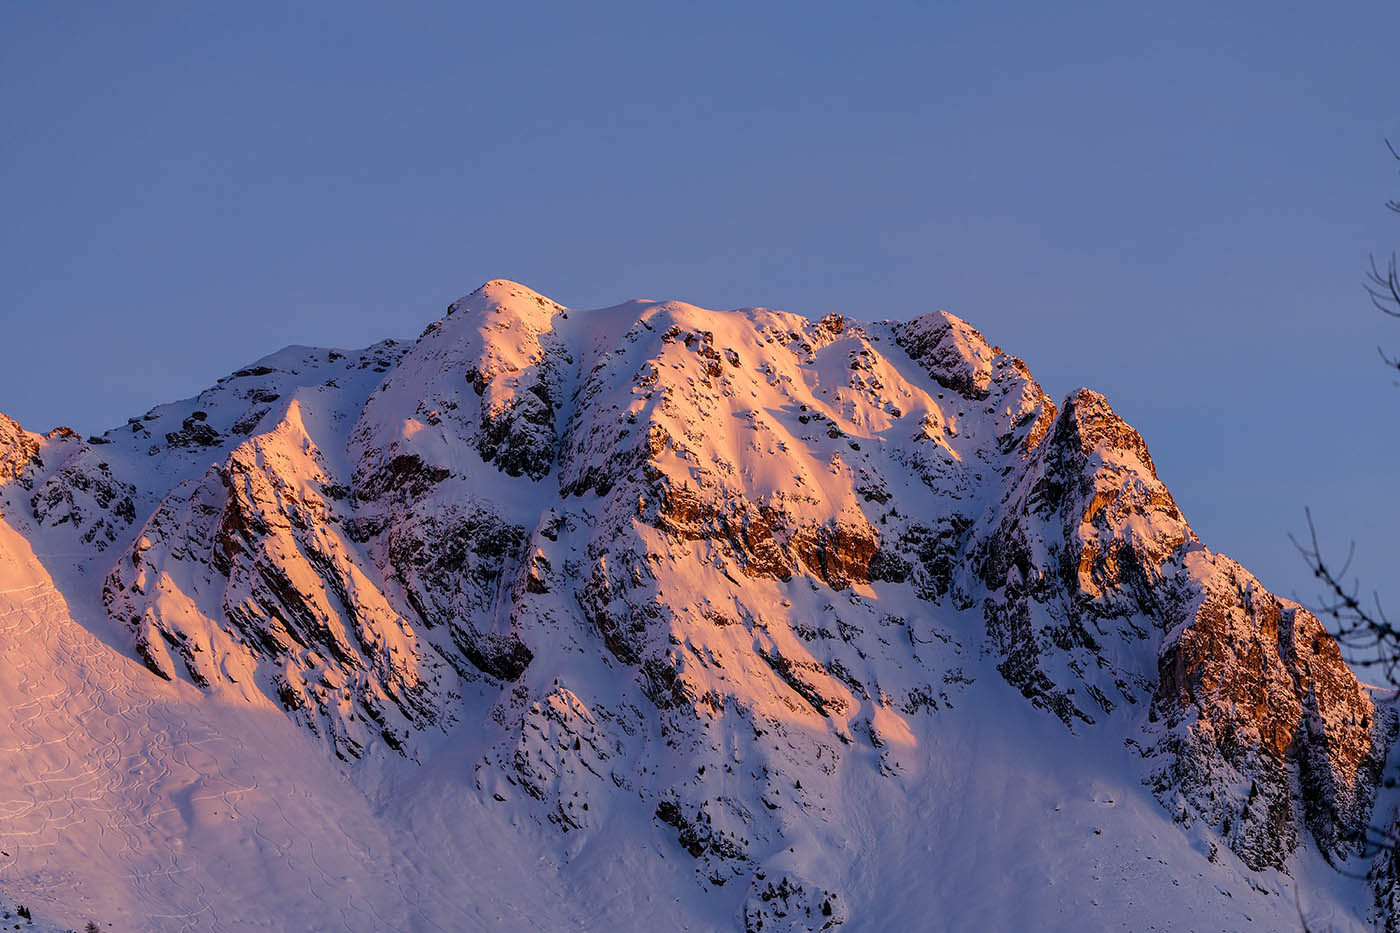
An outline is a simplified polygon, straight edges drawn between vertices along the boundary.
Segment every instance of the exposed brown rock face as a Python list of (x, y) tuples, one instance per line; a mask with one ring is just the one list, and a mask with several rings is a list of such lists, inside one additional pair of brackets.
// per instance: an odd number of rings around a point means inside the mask
[[(1071, 396), (990, 525), (990, 532), (975, 533), (969, 551), (977, 577), (988, 591), (982, 602), (990, 640), (1002, 658), (999, 669), (1012, 685), (1068, 723), (1092, 724), (1122, 705), (1150, 701), (1165, 730), (1154, 749), (1166, 763), (1153, 777), (1158, 796), (1186, 822), (1203, 817), (1251, 867), (1282, 867), (1306, 828), (1325, 854), (1343, 856), (1353, 850), (1367, 819), (1393, 727), (1343, 661), (1335, 643), (1313, 616), (1274, 597), (1236, 564), (1203, 549), (1157, 476), (1145, 443), (1097, 394), (1083, 390)], [(1124, 645), (1162, 645), (1157, 669), (1145, 669)]]
[[(655, 468), (650, 497), (644, 497), (640, 513), (660, 530), (684, 539), (723, 542), (746, 575), (787, 580), (802, 569), (837, 591), (894, 573), (894, 565), (881, 559), (878, 534), (859, 511), (844, 518), (804, 524), (783, 510), (781, 501), (755, 506), (743, 499), (717, 504), (691, 486), (672, 483)], [(653, 510), (646, 507), (647, 498), (657, 506)]]
[(879, 544), (873, 528), (864, 519), (854, 521), (835, 521), (812, 528), (804, 528), (794, 535), (793, 543), (795, 553), (810, 573), (834, 589), (841, 590), (853, 584), (864, 584), (870, 582), (872, 565), (878, 552)]
[(19, 424), (12, 419), (0, 413), (0, 483), (21, 482), (25, 472), (35, 466), (42, 466), (42, 462), (39, 458), (39, 441), (21, 428)]
[[(1335, 642), (1311, 613), (1273, 597), (1232, 561), (1195, 552), (1192, 564), (1209, 564), (1207, 589), (1162, 650), (1156, 706), (1166, 720), (1172, 761), (1162, 776), (1207, 818), (1219, 822), (1236, 852), (1252, 867), (1279, 866), (1295, 844), (1299, 827), (1307, 827), (1325, 854), (1340, 856), (1358, 850), (1395, 722), (1389, 711), (1379, 711), (1344, 663)], [(1242, 800), (1237, 792), (1239, 783), (1249, 786)], [(1224, 773), (1237, 779), (1221, 783)]]

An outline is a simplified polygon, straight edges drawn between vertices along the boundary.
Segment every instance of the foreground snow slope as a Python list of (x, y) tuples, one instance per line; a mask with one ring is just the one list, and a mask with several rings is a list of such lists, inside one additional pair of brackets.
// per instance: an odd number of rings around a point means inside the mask
[(1198, 541), (1155, 472), (1144, 441), (1096, 394), (1083, 389), (1056, 406), (1020, 364), (951, 314), (877, 323), (643, 301), (577, 313), (514, 283), (494, 281), (453, 305), (417, 339), (349, 352), (292, 347), (100, 437), (31, 433), (0, 419), (0, 813), (0, 890), (61, 920), (160, 929), (874, 928), (1229, 929), (1293, 927), (1299, 913), (1340, 928), (1395, 921), (1395, 867), (1363, 860), (1358, 833), (1391, 817), (1393, 801), (1374, 802), (1396, 716), (1357, 683), (1319, 622)]

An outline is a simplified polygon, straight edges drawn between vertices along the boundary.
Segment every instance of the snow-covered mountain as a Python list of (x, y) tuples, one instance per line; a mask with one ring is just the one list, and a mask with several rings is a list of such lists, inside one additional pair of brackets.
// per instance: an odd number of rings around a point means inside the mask
[(1400, 866), (1361, 853), (1363, 830), (1393, 823), (1396, 801), (1381, 778), (1398, 721), (1386, 695), (1359, 684), (1320, 622), (1199, 541), (1156, 474), (1144, 440), (1089, 389), (1054, 404), (1019, 361), (946, 312), (878, 323), (644, 301), (577, 313), (513, 282), (493, 281), (455, 303), (417, 339), (346, 351), (291, 347), (98, 437), (32, 433), (0, 415), (0, 892), (61, 923), (129, 929), (1255, 929), (1400, 924)]

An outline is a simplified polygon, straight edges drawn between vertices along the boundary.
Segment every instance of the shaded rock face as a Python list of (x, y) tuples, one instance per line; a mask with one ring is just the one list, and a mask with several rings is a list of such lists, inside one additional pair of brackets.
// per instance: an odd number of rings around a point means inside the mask
[(960, 319), (946, 312), (936, 312), (896, 327), (896, 339), (901, 347), (942, 385), (969, 399), (980, 400), (987, 397), (993, 376), (992, 362), (996, 354), (980, 333)]
[(847, 921), (848, 911), (839, 894), (812, 886), (783, 875), (775, 882), (767, 878), (762, 886), (756, 885), (744, 903), (742, 916), (744, 933), (762, 933), (766, 931), (784, 931), (831, 930), (842, 926)]
[(22, 484), (41, 528), (109, 544), (103, 600), (152, 674), (283, 709), (343, 758), (423, 754), (484, 695), (492, 741), (472, 775), (484, 799), (526, 798), (562, 833), (593, 833), (619, 799), (641, 800), (706, 888), (747, 885), (735, 921), (751, 929), (827, 929), (858, 918), (834, 879), (797, 873), (782, 856), (841, 795), (843, 775), (867, 764), (892, 781), (916, 779), (923, 744), (978, 677), (1003, 681), (1059, 730), (1124, 730), (1148, 783), (1173, 818), (1208, 830), (1252, 868), (1283, 867), (1300, 844), (1345, 858), (1367, 820), (1393, 722), (1357, 683), (1318, 622), (1200, 543), (1157, 476), (1144, 440), (1088, 389), (1054, 405), (1020, 362), (944, 312), (894, 324), (641, 301), (579, 315), (514, 283), (496, 281), (457, 302), (415, 342), (351, 352), (288, 348), (193, 399), (157, 409), (97, 439), (41, 438), (0, 419), (0, 482)]
[(95, 457), (89, 449), (81, 448), (62, 460), (60, 468), (37, 485), (29, 500), (32, 516), (39, 524), (50, 527), (66, 524), (81, 532), (81, 541), (100, 552), (123, 536), (136, 519), (136, 503), (141, 495), (134, 485), (114, 478), (109, 465)]
[(100, 553), (126, 533), (135, 520), (139, 493), (133, 485), (117, 479), (97, 449), (83, 442), (70, 428), (57, 428), (42, 436), (24, 431), (17, 423), (0, 413), (0, 487), (13, 484), (26, 492), (27, 518), (43, 528), (66, 527), (91, 553)]
[[(1374, 907), (1371, 917), (1378, 929), (1382, 929), (1389, 933), (1400, 930), (1400, 859), (1394, 845), (1383, 847), (1375, 857), (1367, 877), (1374, 895)], [(1400, 818), (1393, 814), (1384, 821), (1377, 821), (1374, 832), (1381, 839), (1394, 840), (1400, 832)]]
[(1160, 635), (1164, 615), (1176, 599), (1176, 560), (1195, 537), (1156, 474), (1140, 436), (1117, 417), (1098, 394), (1083, 390), (1069, 397), (1040, 446), (970, 548), (971, 570), (988, 593), (981, 603), (989, 634), (1003, 657), (1001, 672), (1032, 701), (1049, 709), (1068, 724), (1078, 721), (1089, 725), (1121, 704), (1137, 704), (1152, 694), (1152, 675), (1141, 663), (1144, 652), (1133, 643), (1152, 644)]

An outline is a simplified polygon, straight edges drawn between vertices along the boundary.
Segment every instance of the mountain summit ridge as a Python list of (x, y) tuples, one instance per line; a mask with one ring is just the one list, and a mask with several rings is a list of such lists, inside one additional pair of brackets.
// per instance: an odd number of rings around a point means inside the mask
[[(0, 517), (33, 548), (83, 623), (145, 667), (128, 675), (185, 699), (284, 715), (364, 788), (407, 787), (470, 744), (458, 792), (539, 826), (563, 853), (638, 825), (685, 862), (706, 903), (749, 931), (881, 924), (934, 895), (888, 888), (867, 805), (910, 814), (900, 833), (944, 840), (955, 818), (916, 819), (923, 802), (987, 774), (940, 758), (998, 721), (1035, 723), (1055, 736), (1027, 744), (1019, 767), (1069, 775), (1065, 749), (1081, 749), (1137, 807), (1120, 825), (1123, 845), (1200, 853), (1192, 886), (1203, 905), (1228, 881), (1252, 911), (1276, 912), (1291, 872), (1331, 891), (1324, 864), (1360, 866), (1366, 826), (1387, 822), (1374, 803), (1397, 717), (1358, 683), (1320, 622), (1200, 542), (1158, 476), (1145, 442), (1098, 393), (1082, 388), (1055, 405), (1021, 362), (946, 311), (882, 322), (638, 300), (598, 311), (574, 311), (517, 283), (494, 279), (452, 305), (413, 342), (385, 341), (359, 352), (290, 347), (228, 377), (196, 398), (160, 407), (96, 438), (33, 434), (0, 419)], [(1380, 864), (1373, 891), (1334, 896), (1356, 915), (1394, 925), (1395, 886)], [(1164, 868), (1142, 884), (1180, 886)]]

